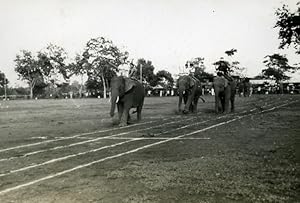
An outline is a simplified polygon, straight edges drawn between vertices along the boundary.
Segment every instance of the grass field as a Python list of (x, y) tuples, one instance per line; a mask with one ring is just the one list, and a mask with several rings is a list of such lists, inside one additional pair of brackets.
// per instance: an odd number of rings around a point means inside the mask
[(0, 101), (0, 202), (64, 202), (162, 202), (299, 202), (299, 175), (300, 95), (255, 95), (249, 98), (236, 97), (236, 112), (226, 115), (214, 113), (214, 97), (205, 96), (206, 103), (199, 103), (198, 114), (181, 115), (176, 112), (178, 97), (148, 97), (145, 101), (141, 122), (137, 123), (134, 114), (131, 125), (120, 128), (114, 124), (109, 115), (110, 104), (104, 99), (48, 100), (22, 100)]

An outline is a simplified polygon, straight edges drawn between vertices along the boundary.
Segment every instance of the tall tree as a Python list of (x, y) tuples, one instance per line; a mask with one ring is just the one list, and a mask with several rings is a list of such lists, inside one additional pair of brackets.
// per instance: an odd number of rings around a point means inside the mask
[(295, 12), (291, 12), (287, 5), (283, 5), (282, 8), (278, 8), (275, 14), (277, 17), (277, 21), (274, 27), (279, 29), (279, 38), (281, 41), (279, 47), (280, 48), (282, 49), (287, 46), (288, 47), (292, 44), (296, 50), (296, 54), (300, 54), (300, 2), (297, 3), (298, 7)]
[(37, 56), (38, 58), (38, 63), (41, 69), (41, 70), (45, 83), (48, 84), (49, 89), (48, 93), (57, 96), (58, 93), (60, 88), (64, 83), (68, 82), (68, 80), (71, 74), (69, 70), (68, 69), (67, 63), (68, 57), (66, 51), (61, 47), (50, 43), (47, 47), (40, 51), (39, 51)]
[(39, 52), (38, 53), (38, 61), (42, 71), (43, 75), (44, 78), (46, 82), (50, 82), (55, 85), (56, 84), (61, 84), (65, 82), (65, 81), (69, 79), (70, 71), (66, 68), (68, 68), (66, 61), (68, 57), (66, 51), (61, 47), (53, 44), (49, 44), (46, 48)]
[(77, 54), (76, 54), (75, 58), (75, 62), (72, 62), (68, 64), (66, 69), (69, 71), (70, 71), (70, 73), (69, 77), (73, 75), (75, 75), (80, 76), (81, 80), (79, 87), (79, 95), (80, 99), (82, 96), (83, 86), (84, 86), (83, 79), (84, 75), (87, 73), (87, 69), (86, 66), (87, 62), (83, 55)]
[(104, 98), (106, 98), (107, 87), (112, 76), (115, 75), (115, 72), (118, 72), (118, 66), (124, 63), (128, 57), (128, 52), (124, 51), (123, 53), (116, 45), (114, 45), (112, 41), (104, 38), (105, 37), (100, 37), (96, 38), (93, 38), (88, 41), (84, 50), (83, 57), (85, 61), (85, 67), (87, 71), (88, 77), (93, 80), (97, 80), (102, 82), (103, 86), (104, 94)]
[(297, 70), (297, 67), (290, 66), (288, 63), (288, 60), (285, 55), (275, 54), (271, 55), (269, 55), (265, 56), (265, 60), (263, 62), (267, 68), (262, 70), (262, 73), (265, 78), (274, 79), (277, 81), (285, 80), (291, 78), (285, 74), (288, 72), (293, 72)]
[(26, 50), (21, 50), (21, 53), (16, 55), (15, 64), (15, 70), (20, 78), (20, 79), (25, 81), (28, 83), (30, 90), (30, 97), (32, 100), (33, 96), (33, 90), (36, 85), (39, 81), (43, 81), (43, 76), (42, 71), (37, 59), (35, 59), (31, 52)]
[(137, 66), (136, 78), (139, 78), (140, 76), (140, 67), (142, 67), (142, 75), (143, 81), (146, 81), (147, 85), (152, 86), (150, 87), (155, 87), (158, 83), (158, 79), (154, 72), (155, 67), (153, 66), (152, 62), (148, 60), (146, 62), (146, 60), (142, 58), (143, 59), (138, 59), (137, 63), (136, 67)]

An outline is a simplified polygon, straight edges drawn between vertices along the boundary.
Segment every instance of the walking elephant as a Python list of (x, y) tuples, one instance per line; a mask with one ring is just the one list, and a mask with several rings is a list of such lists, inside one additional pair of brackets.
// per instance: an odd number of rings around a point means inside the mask
[(227, 79), (221, 76), (217, 76), (214, 78), (213, 85), (215, 93), (215, 109), (216, 113), (223, 112), (228, 113), (229, 111), (229, 101), (231, 104), (231, 112), (233, 112), (235, 107), (234, 105), (236, 89), (236, 81), (232, 79), (232, 81), (230, 81)]
[(178, 111), (180, 112), (182, 111), (181, 106), (182, 108), (182, 98), (184, 101), (184, 106), (183, 113), (193, 112), (197, 112), (197, 105), (199, 98), (201, 98), (203, 102), (205, 102), (203, 98), (200, 97), (202, 94), (202, 89), (200, 81), (196, 78), (192, 76), (188, 75), (183, 75), (185, 76), (180, 76), (177, 82), (177, 85), (179, 96)]
[(117, 104), (119, 124), (120, 128), (122, 126), (126, 126), (128, 123), (129, 118), (130, 120), (129, 110), (132, 108), (136, 108), (137, 116), (137, 120), (140, 121), (141, 119), (141, 114), (144, 101), (145, 93), (144, 87), (143, 86), (139, 81), (129, 78), (121, 76), (117, 77), (112, 78), (111, 83), (111, 105), (110, 116), (113, 117), (114, 115), (115, 109), (115, 105)]

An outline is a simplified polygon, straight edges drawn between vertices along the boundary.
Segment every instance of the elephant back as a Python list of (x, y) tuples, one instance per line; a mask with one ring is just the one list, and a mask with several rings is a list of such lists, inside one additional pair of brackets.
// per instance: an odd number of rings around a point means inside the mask
[(223, 77), (217, 76), (216, 76), (213, 81), (214, 88), (215, 87), (224, 88), (225, 86), (225, 88), (229, 85), (229, 81)]

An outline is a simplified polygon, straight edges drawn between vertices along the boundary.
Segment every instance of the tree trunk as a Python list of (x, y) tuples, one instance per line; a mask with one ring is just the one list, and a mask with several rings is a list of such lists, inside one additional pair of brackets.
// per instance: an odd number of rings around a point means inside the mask
[(107, 89), (106, 91), (106, 85), (104, 75), (102, 74), (101, 76), (103, 84), (103, 89), (104, 87), (103, 92), (105, 100), (107, 97), (106, 98), (106, 93)]
[(82, 98), (82, 94), (83, 84), (83, 74), (81, 74), (81, 82), (79, 90), (79, 97)]
[[(7, 84), (5, 82), (4, 87), (5, 96), (4, 100), (7, 100)], [(5, 77), (4, 80), (6, 80)]]
[(33, 88), (35, 87), (36, 81), (34, 78), (33, 80), (29, 82), (30, 92), (30, 99), (33, 99)]
[(33, 87), (30, 83), (30, 99), (33, 99)]
[(178, 110), (180, 113), (181, 109), (182, 101), (183, 95), (182, 91), (179, 92), (179, 97)]

